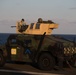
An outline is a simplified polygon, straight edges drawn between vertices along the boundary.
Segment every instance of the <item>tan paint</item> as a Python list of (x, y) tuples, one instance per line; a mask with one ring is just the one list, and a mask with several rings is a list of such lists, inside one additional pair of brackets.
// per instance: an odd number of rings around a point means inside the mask
[[(29, 25), (28, 26), (28, 27), (25, 31), (21, 32), (18, 31), (18, 23), (16, 27), (17, 27), (16, 30), (17, 33), (20, 33), (23, 34), (21, 33), (26, 34), (31, 34), (40, 35), (44, 34), (45, 31), (46, 33), (46, 35), (51, 35), (53, 29), (54, 29), (58, 28), (58, 24), (54, 23), (50, 24), (51, 23), (34, 23), (33, 28), (34, 29), (30, 29), (31, 24)], [(40, 29), (36, 29), (36, 24), (40, 24)]]

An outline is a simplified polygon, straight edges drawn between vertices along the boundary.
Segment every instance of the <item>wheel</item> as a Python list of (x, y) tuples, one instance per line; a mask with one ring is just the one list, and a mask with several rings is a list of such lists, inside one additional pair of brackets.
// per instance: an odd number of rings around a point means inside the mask
[(73, 54), (73, 56), (70, 62), (70, 64), (71, 66), (76, 68), (76, 54)]
[(2, 54), (0, 52), (0, 67), (4, 66), (5, 62), (5, 60)]
[(43, 70), (50, 70), (54, 68), (55, 64), (55, 60), (49, 53), (45, 53), (41, 55), (38, 60), (38, 67)]

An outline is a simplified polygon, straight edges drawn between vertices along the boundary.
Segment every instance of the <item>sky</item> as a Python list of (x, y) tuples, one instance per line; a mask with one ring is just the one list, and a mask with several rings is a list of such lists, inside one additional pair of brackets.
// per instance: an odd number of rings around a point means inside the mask
[(54, 21), (54, 22), (59, 24), (59, 25), (58, 29), (53, 30), (53, 34), (76, 34), (76, 0), (0, 0), (0, 33), (16, 33), (16, 29), (14, 27), (12, 30), (11, 26), (13, 25), (17, 25), (16, 24), (17, 21), (22, 19), (23, 17), (28, 25), (29, 24), (32, 22), (35, 22), (39, 19), (37, 18), (42, 18), (44, 20), (50, 20)]

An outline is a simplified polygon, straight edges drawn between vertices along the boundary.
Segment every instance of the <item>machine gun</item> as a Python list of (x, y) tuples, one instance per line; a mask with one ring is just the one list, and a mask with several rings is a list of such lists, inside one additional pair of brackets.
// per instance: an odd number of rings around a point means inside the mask
[(11, 26), (11, 28), (17, 27), (15, 26)]

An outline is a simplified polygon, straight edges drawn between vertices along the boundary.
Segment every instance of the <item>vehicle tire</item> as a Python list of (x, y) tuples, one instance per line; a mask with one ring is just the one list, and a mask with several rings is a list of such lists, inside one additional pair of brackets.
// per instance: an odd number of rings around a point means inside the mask
[(38, 67), (42, 70), (50, 70), (54, 68), (55, 64), (55, 59), (53, 58), (54, 57), (49, 54), (49, 53), (45, 53), (41, 55), (38, 60)]
[(71, 66), (76, 68), (76, 54), (73, 54), (73, 56), (70, 62), (70, 64)]
[(5, 63), (5, 61), (4, 57), (0, 52), (0, 67), (3, 67)]

